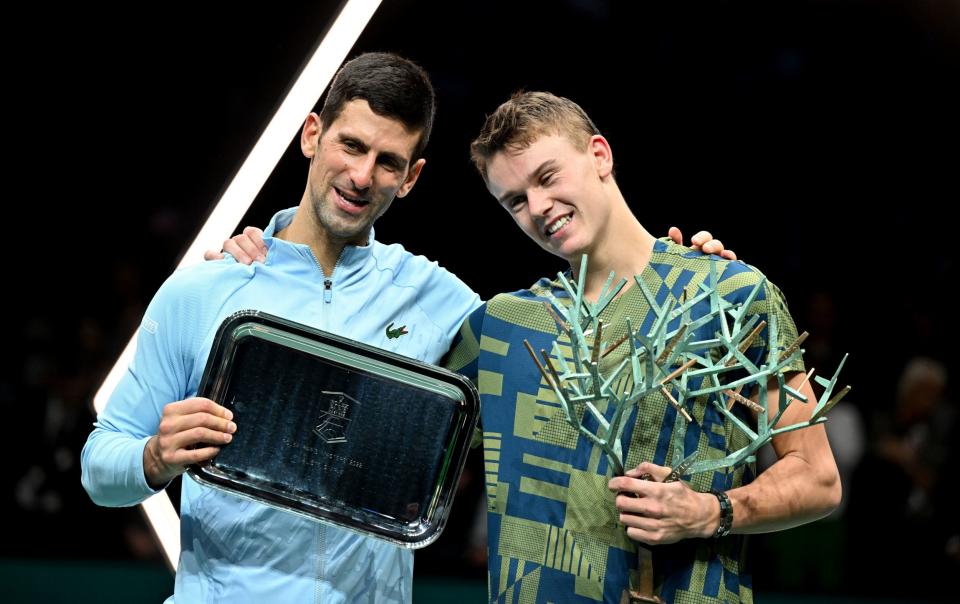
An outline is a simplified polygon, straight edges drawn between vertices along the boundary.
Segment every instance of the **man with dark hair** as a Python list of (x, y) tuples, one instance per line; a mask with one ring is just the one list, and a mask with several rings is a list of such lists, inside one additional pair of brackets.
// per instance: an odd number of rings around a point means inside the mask
[[(662, 482), (680, 460), (674, 457), (672, 442), (678, 412), (659, 391), (633, 406), (621, 443), (628, 476), (609, 478), (608, 465), (598, 447), (569, 425), (552, 387), (527, 354), (525, 340), (536, 350), (549, 349), (554, 341), (569, 349), (571, 343), (547, 308), (552, 297), (568, 305), (573, 301), (557, 279), (543, 278), (528, 290), (498, 295), (472, 313), (450, 355), (447, 366), (479, 381), (488, 502), (489, 589), (491, 602), (626, 602), (639, 588), (635, 540), (654, 546), (652, 586), (664, 602), (752, 602), (752, 584), (744, 563), (744, 534), (779, 530), (811, 521), (829, 513), (840, 501), (840, 481), (823, 426), (783, 433), (772, 440), (778, 461), (758, 476), (753, 465), (701, 473), (682, 481)], [(718, 293), (731, 304), (744, 303), (755, 285), (762, 284), (749, 309), (769, 325), (744, 353), (758, 367), (771, 349), (781, 350), (796, 340), (796, 329), (779, 290), (750, 265), (704, 255), (652, 237), (632, 213), (614, 179), (612, 149), (582, 108), (570, 100), (543, 92), (518, 93), (489, 116), (471, 148), (473, 159), (490, 192), (524, 232), (543, 249), (569, 262), (572, 282), (584, 277), (585, 298), (596, 301), (612, 271), (629, 284), (600, 315), (606, 341), (622, 343), (604, 353), (600, 364), (604, 371), (623, 363), (631, 347), (625, 343), (627, 320), (648, 330), (656, 315), (632, 279), (637, 275), (661, 304), (705, 283), (715, 261)], [(693, 419), (685, 428), (683, 457), (696, 453), (703, 459), (721, 459), (747, 445), (746, 438), (703, 396), (686, 401), (685, 409)], [(799, 360), (788, 367), (787, 385), (816, 401)], [(811, 418), (812, 405), (790, 404), (778, 425), (791, 425)], [(693, 341), (713, 340), (717, 327), (710, 323), (696, 329)], [(778, 407), (778, 383), (770, 381), (767, 402), (772, 417)], [(691, 309), (691, 321), (709, 312), (709, 300)], [(588, 255), (587, 275), (579, 275), (582, 256)], [(751, 420), (740, 404), (735, 413)]]
[[(310, 113), (301, 131), (301, 150), (311, 163), (300, 206), (276, 213), (264, 235), (269, 259), (251, 267), (232, 261), (208, 262), (176, 272), (163, 284), (148, 307), (141, 326), (134, 360), (99, 417), (82, 453), (83, 484), (94, 501), (105, 506), (133, 506), (159, 491), (191, 464), (211, 459), (235, 432), (257, 428), (233, 423), (231, 412), (211, 400), (195, 397), (217, 327), (225, 317), (239, 310), (254, 308), (428, 362), (439, 361), (467, 314), (481, 303), (478, 297), (456, 277), (425, 258), (407, 253), (399, 244), (385, 245), (374, 240), (373, 222), (398, 198), (410, 193), (426, 161), (421, 157), (434, 118), (434, 91), (423, 69), (396, 55), (371, 52), (346, 63), (335, 78), (320, 114)], [(410, 602), (413, 558), (411, 551), (211, 489), (184, 475), (180, 510), (182, 547), (173, 599), (179, 602)], [(404, 338), (389, 338), (386, 331), (391, 323), (409, 326)]]

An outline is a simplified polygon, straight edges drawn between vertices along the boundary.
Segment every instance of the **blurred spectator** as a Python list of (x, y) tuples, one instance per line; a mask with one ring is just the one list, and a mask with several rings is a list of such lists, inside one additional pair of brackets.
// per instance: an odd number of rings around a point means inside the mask
[[(947, 371), (942, 362), (926, 357), (914, 357), (907, 362), (897, 384), (895, 403), (891, 409), (879, 413), (875, 419), (870, 449), (855, 477), (850, 509), (854, 526), (854, 537), (861, 559), (851, 561), (851, 570), (857, 578), (857, 591), (892, 597), (925, 597), (955, 593), (950, 568), (957, 569), (955, 557), (951, 559), (951, 543), (956, 534), (956, 507), (947, 496), (950, 463), (956, 463), (956, 454), (950, 448), (956, 436), (956, 408), (946, 399)], [(877, 580), (875, 564), (869, 562), (867, 552), (889, 550), (901, 580)]]

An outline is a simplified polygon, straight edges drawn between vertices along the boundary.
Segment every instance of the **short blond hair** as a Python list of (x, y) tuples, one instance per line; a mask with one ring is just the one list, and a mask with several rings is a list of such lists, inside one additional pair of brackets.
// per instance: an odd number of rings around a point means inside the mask
[(478, 136), (471, 144), (471, 158), (482, 177), (486, 180), (488, 164), (493, 155), (504, 150), (521, 150), (527, 148), (542, 136), (556, 134), (564, 136), (578, 149), (585, 150), (591, 137), (600, 133), (591, 119), (579, 105), (569, 99), (546, 92), (529, 92), (519, 91), (498, 107), (494, 113), (488, 116)]

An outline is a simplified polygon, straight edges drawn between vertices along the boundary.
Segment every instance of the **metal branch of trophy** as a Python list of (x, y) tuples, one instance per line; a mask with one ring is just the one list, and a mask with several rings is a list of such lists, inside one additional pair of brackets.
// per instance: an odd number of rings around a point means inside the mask
[[(554, 391), (569, 424), (605, 454), (617, 476), (625, 474), (622, 436), (632, 408), (659, 392), (677, 412), (671, 443), (673, 470), (666, 481), (678, 480), (682, 476), (731, 467), (754, 461), (756, 452), (776, 435), (826, 422), (825, 414), (850, 390), (850, 385), (833, 395), (846, 355), (831, 379), (814, 378), (825, 389), (814, 407), (810, 420), (776, 427), (790, 404), (809, 404), (807, 397), (785, 383), (784, 370), (800, 357), (806, 332), (783, 351), (770, 346), (765, 362), (758, 366), (745, 354), (764, 328), (769, 328), (768, 341), (777, 342), (778, 326), (773, 315), (770, 324), (747, 312), (765, 284), (761, 279), (742, 303), (731, 304), (718, 294), (716, 261), (711, 261), (709, 277), (692, 296), (685, 290), (678, 300), (670, 297), (660, 305), (639, 276), (633, 278), (655, 317), (646, 333), (626, 319), (626, 335), (613, 342), (606, 341), (600, 315), (626, 285), (626, 278), (613, 285), (614, 273), (607, 279), (596, 302), (584, 299), (587, 258), (584, 254), (576, 285), (560, 273), (559, 279), (571, 302), (567, 305), (551, 295), (547, 310), (570, 341), (570, 359), (565, 356), (560, 345), (554, 340), (551, 354), (541, 348), (539, 357), (527, 340), (525, 344), (548, 387)], [(694, 421), (685, 402), (705, 396), (723, 417), (746, 436), (750, 443), (722, 458), (697, 460), (696, 452), (685, 456), (684, 442), (688, 424)], [(663, 602), (655, 593), (651, 549), (638, 543), (638, 578), (629, 595), (630, 602)], [(630, 347), (625, 359), (610, 370), (601, 370), (601, 360), (624, 344)], [(767, 384), (775, 379), (779, 387), (778, 411), (771, 417), (767, 403)], [(758, 416), (755, 430), (732, 411), (735, 404), (745, 405)], [(711, 338), (695, 341), (696, 334), (712, 322), (721, 327)], [(740, 394), (757, 387), (756, 402)], [(723, 381), (729, 375), (744, 375), (731, 382)]]

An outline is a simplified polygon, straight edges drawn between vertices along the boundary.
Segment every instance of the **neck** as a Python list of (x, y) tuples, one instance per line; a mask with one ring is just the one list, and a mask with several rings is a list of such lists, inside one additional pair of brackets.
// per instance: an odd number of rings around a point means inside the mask
[[(587, 298), (594, 301), (598, 299), (603, 286), (612, 271), (615, 275), (614, 284), (621, 278), (628, 280), (624, 292), (633, 282), (633, 276), (641, 274), (648, 264), (652, 255), (655, 239), (640, 223), (630, 210), (618, 190), (612, 213), (605, 229), (597, 235), (595, 245), (585, 251), (588, 255), (588, 265), (585, 283), (585, 291)], [(579, 278), (581, 255), (571, 259), (571, 267), (575, 278)]]
[[(275, 235), (276, 237), (290, 242), (309, 246), (320, 265), (326, 277), (330, 277), (343, 250), (346, 245), (357, 243), (331, 237), (328, 231), (322, 227), (306, 202), (302, 202), (290, 224)], [(364, 238), (370, 238), (368, 233)]]

